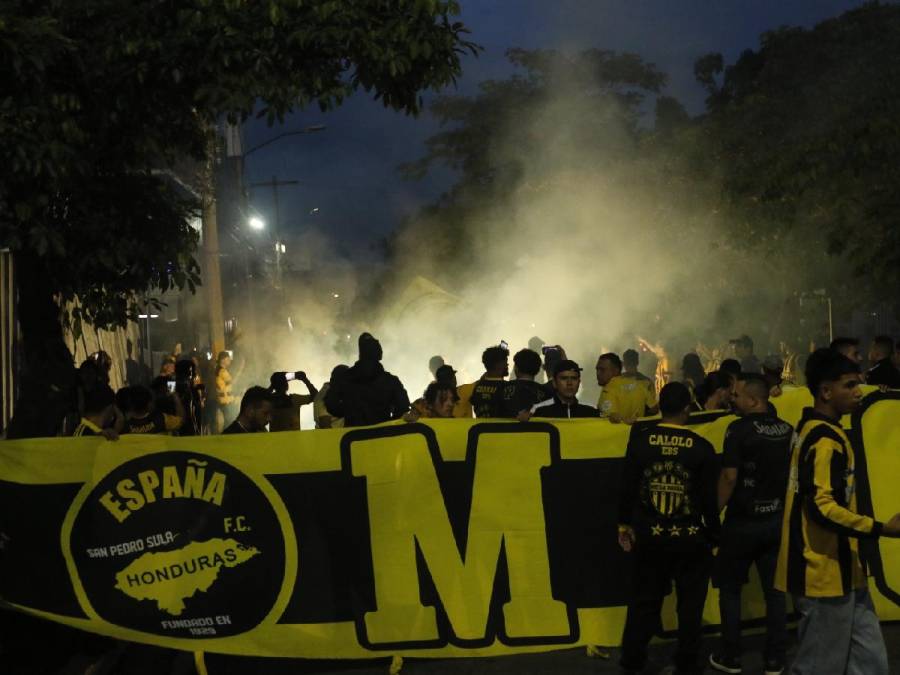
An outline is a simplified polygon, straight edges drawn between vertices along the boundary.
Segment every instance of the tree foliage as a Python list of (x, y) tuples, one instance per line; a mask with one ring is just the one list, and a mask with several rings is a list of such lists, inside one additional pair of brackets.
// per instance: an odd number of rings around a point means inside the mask
[[(666, 75), (636, 56), (591, 49), (571, 57), (554, 51), (510, 50), (510, 59), (525, 71), (502, 81), (484, 82), (476, 96), (440, 98), (431, 110), (445, 127), (429, 139), (423, 159), (401, 168), (415, 178), (438, 162), (460, 172), (457, 183), (440, 201), (412, 220), (394, 243), (398, 251), (403, 238), (446, 240), (454, 231), (458, 238), (441, 251), (446, 255), (463, 254), (478, 234), (465, 226), (485, 203), (497, 204), (513, 198), (527, 167), (531, 178), (538, 163), (554, 173), (561, 170), (612, 174), (604, 168), (616, 166), (616, 179), (642, 199), (657, 199), (657, 231), (669, 226), (717, 233), (711, 254), (740, 252), (768, 275), (769, 283), (786, 282), (778, 291), (786, 298), (798, 291), (827, 287), (832, 295), (858, 301), (869, 293), (900, 285), (900, 165), (896, 160), (900, 146), (900, 6), (870, 3), (810, 29), (782, 28), (762, 34), (759, 49), (746, 51), (731, 65), (719, 53), (698, 57), (693, 74), (707, 93), (706, 110), (692, 119), (678, 101), (662, 94)], [(655, 99), (655, 125), (642, 118), (646, 99)], [(566, 167), (552, 161), (561, 138), (571, 142), (557, 154), (568, 162)], [(608, 133), (613, 126), (626, 130), (624, 134)]]
[(665, 84), (666, 76), (653, 65), (632, 54), (593, 49), (570, 54), (561, 51), (510, 49), (506, 56), (516, 69), (509, 79), (484, 81), (473, 96), (457, 95), (443, 96), (434, 101), (428, 111), (438, 119), (442, 130), (427, 139), (424, 157), (400, 167), (405, 176), (417, 180), (438, 164), (458, 171), (458, 182), (437, 203), (425, 209), (388, 241), (388, 251), (397, 254), (408, 245), (417, 249), (416, 242), (427, 237), (433, 257), (462, 263), (471, 258), (480, 238), (479, 231), (492, 221), (483, 217), (490, 208), (502, 210), (524, 183), (573, 171), (596, 171), (600, 160), (610, 167), (635, 154), (643, 105), (649, 96), (655, 96)]
[(900, 164), (896, 161), (900, 147), (900, 7), (871, 3), (809, 29), (784, 28), (763, 34), (759, 50), (744, 52), (736, 62), (725, 69), (721, 84), (710, 91), (709, 112), (699, 123), (708, 141), (703, 150), (723, 173), (725, 205), (740, 228), (737, 234), (748, 239), (770, 239), (793, 233), (807, 239), (826, 239), (832, 253), (848, 261), (862, 281), (897, 288), (900, 283)]
[(209, 157), (209, 130), (224, 114), (237, 121), (255, 113), (277, 121), (290, 111), (314, 103), (324, 110), (340, 104), (347, 95), (360, 87), (392, 108), (414, 114), (421, 108), (420, 91), (454, 83), (462, 55), (477, 48), (465, 39), (466, 27), (451, 19), (460, 10), (453, 0), (381, 0), (363, 3), (352, 0), (141, 0), (123, 3), (116, 0), (5, 0), (0, 19), (0, 160), (6, 168), (0, 187), (0, 245), (11, 247), (25, 264), (42, 267), (47, 289), (65, 300), (80, 299), (78, 317), (102, 327), (124, 323), (135, 296), (156, 289), (192, 287), (201, 280), (194, 252), (198, 237), (187, 221), (197, 210), (196, 200), (159, 172), (189, 158), (202, 165)]

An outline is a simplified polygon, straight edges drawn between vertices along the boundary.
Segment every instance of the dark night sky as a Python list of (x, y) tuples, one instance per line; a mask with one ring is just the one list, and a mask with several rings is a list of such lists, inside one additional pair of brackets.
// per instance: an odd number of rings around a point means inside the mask
[[(591, 47), (636, 52), (670, 75), (666, 94), (676, 96), (693, 114), (702, 111), (704, 93), (693, 80), (693, 62), (698, 56), (718, 50), (729, 64), (745, 49), (757, 47), (760, 33), (786, 24), (808, 27), (863, 3), (844, 0), (462, 0), (462, 19), (472, 32), (470, 38), (485, 48), (479, 58), (466, 57), (457, 92), (473, 93), (479, 80), (505, 77), (512, 71), (503, 54), (508, 47), (578, 49)], [(407, 182), (398, 177), (397, 165), (418, 158), (424, 151), (423, 140), (438, 128), (426, 111), (418, 119), (388, 110), (359, 92), (333, 113), (323, 114), (314, 108), (289, 117), (283, 126), (268, 128), (264, 121), (245, 124), (245, 148), (252, 147), (284, 131), (297, 130), (313, 124), (326, 124), (325, 131), (282, 139), (246, 158), (248, 182), (272, 179), (301, 181), (301, 185), (281, 189), (282, 227), (297, 233), (313, 228), (330, 235), (339, 250), (355, 257), (368, 257), (371, 245), (391, 231), (399, 221), (452, 186), (453, 175), (447, 171), (437, 171), (421, 182)], [(258, 187), (251, 192), (251, 205), (269, 220), (272, 216), (272, 190)]]

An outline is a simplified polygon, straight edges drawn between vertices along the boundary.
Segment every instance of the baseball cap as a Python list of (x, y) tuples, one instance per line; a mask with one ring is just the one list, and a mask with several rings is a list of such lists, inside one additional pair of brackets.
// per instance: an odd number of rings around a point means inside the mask
[(449, 378), (457, 373), (449, 364), (444, 364), (437, 368), (435, 372), (435, 377), (438, 381)]
[(554, 367), (553, 371), (554, 377), (559, 375), (562, 372), (572, 370), (579, 372), (583, 369), (574, 361), (569, 359), (565, 359), (558, 362)]

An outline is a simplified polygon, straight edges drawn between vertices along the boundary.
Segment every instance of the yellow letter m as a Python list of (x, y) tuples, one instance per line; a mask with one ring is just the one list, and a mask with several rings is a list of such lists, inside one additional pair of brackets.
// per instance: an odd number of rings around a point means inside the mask
[[(485, 424), (471, 427), (465, 458), (466, 465), (474, 468), (470, 509), (461, 542), (455, 536), (437, 472), (444, 460), (433, 430), (420, 424), (365, 431), (345, 437), (345, 458), (349, 457), (353, 475), (366, 478), (373, 562), (376, 608), (356, 624), (360, 642), (370, 649), (427, 648), (453, 644), (469, 647), (490, 645), (497, 639), (506, 644), (568, 643), (578, 640), (577, 612), (552, 596), (549, 556), (542, 495), (541, 469), (551, 464), (551, 439), (558, 444), (555, 428), (548, 425), (537, 431), (523, 432), (515, 425)], [(422, 604), (417, 549), (437, 591), (437, 607)], [(505, 571), (509, 588), (495, 588), (501, 571)]]

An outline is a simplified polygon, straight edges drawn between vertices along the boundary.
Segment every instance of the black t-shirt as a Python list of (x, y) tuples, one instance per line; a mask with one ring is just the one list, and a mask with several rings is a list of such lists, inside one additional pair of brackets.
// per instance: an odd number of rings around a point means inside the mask
[(167, 432), (163, 413), (157, 411), (143, 417), (126, 420), (122, 434), (163, 434)]
[(790, 463), (791, 445), (794, 431), (791, 425), (769, 412), (747, 415), (732, 422), (726, 431), (722, 461), (723, 468), (734, 468), (738, 470), (736, 487), (728, 503), (726, 519), (768, 516), (783, 512)]
[(566, 404), (556, 397), (554, 397), (539, 404), (533, 413), (535, 417), (558, 418), (595, 418), (600, 416), (599, 412), (596, 408), (576, 402), (572, 404)]
[(717, 541), (720, 528), (717, 501), (719, 463), (712, 445), (705, 439), (686, 427), (660, 423), (647, 427), (633, 427), (628, 443), (619, 509), (619, 523), (633, 526), (638, 546), (682, 550)]
[(482, 379), (475, 382), (471, 396), (470, 403), (476, 418), (496, 418), (503, 417), (504, 407), (504, 390), (509, 383), (503, 380)]
[(883, 385), (892, 388), (900, 388), (900, 372), (893, 365), (890, 359), (888, 358), (877, 362), (875, 366), (866, 372), (866, 382), (871, 385)]
[(504, 399), (501, 417), (515, 417), (523, 410), (530, 410), (536, 404), (549, 398), (544, 386), (532, 380), (521, 380), (517, 379), (507, 383), (504, 389)]
[(222, 431), (222, 434), (232, 434), (251, 433), (241, 425), (236, 418), (231, 424)]

